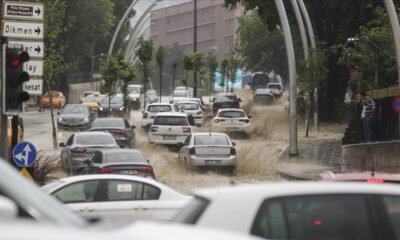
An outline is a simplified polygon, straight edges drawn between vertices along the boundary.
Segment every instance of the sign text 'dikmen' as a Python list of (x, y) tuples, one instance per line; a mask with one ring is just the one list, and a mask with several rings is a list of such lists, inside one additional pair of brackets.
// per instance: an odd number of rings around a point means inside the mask
[(17, 38), (38, 39), (43, 39), (43, 23), (23, 22), (9, 21), (5, 21), (4, 20), (3, 25), (2, 35), (6, 37)]

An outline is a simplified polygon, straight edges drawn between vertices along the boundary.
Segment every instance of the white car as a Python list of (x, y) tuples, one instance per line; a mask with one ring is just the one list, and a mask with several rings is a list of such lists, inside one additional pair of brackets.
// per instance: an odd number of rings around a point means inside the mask
[(130, 100), (131, 105), (133, 109), (138, 109), (141, 107), (141, 103), (144, 102), (144, 96), (142, 92), (142, 85), (138, 85), (130, 84), (132, 85), (128, 85), (128, 96)]
[(185, 100), (190, 97), (188, 91), (186, 90), (176, 90), (172, 93), (174, 94), (170, 97), (170, 102), (173, 103), (180, 101)]
[(277, 82), (278, 83), (268, 83), (267, 85), (267, 89), (271, 89), (271, 91), (274, 95), (274, 97), (279, 98), (277, 97), (281, 97), (283, 92), (283, 88), (282, 84)]
[(174, 112), (174, 107), (172, 104), (164, 103), (151, 103), (153, 104), (148, 104), (145, 110), (143, 111), (141, 121), (141, 126), (144, 127), (150, 127), (151, 124), (153, 124), (154, 119), (156, 115), (157, 114), (163, 112)]
[(194, 133), (190, 135), (185, 141), (179, 152), (179, 158), (188, 168), (201, 166), (214, 167), (229, 167), (234, 168), (236, 165), (236, 150), (235, 146), (236, 144), (232, 142), (227, 134), (221, 133), (213, 133)]
[(175, 102), (176, 109), (177, 111), (187, 113), (185, 114), (191, 115), (193, 116), (195, 123), (197, 126), (201, 126), (203, 123), (203, 118), (204, 114), (203, 110), (199, 104), (197, 102), (193, 101), (180, 101), (176, 103)]
[(191, 196), (179, 192), (167, 186), (152, 179), (143, 177), (113, 174), (94, 174), (69, 177), (58, 180), (41, 187), (44, 191), (53, 196), (78, 213), (89, 219), (114, 218), (127, 221), (140, 219), (143, 220), (169, 220), (186, 204), (191, 200)]
[(151, 143), (169, 145), (177, 145), (180, 143), (182, 144), (186, 139), (188, 135), (198, 131), (193, 118), (191, 115), (187, 115), (186, 113), (173, 112), (171, 113), (159, 113), (155, 116), (154, 121), (149, 130), (149, 134), (148, 135), (150, 144)]
[(222, 108), (224, 109), (219, 109), (217, 113), (211, 122), (211, 127), (213, 131), (234, 132), (241, 132), (247, 135), (251, 134), (251, 129), (250, 116), (247, 116), (243, 109), (235, 108)]
[(400, 192), (398, 186), (389, 184), (347, 183), (293, 182), (289, 183), (270, 183), (233, 186), (199, 190), (195, 192), (195, 198), (178, 214), (176, 221), (204, 227), (210, 227), (254, 235), (268, 239), (399, 239), (400, 235), (399, 223), (400, 219)]

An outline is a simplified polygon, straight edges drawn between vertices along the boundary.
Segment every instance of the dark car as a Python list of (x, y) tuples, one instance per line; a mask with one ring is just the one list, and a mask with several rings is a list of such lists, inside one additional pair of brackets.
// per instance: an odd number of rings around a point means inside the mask
[(271, 90), (272, 89), (262, 88), (258, 88), (260, 89), (256, 89), (254, 94), (253, 97), (253, 102), (257, 104), (271, 104), (274, 100), (274, 95)]
[(94, 118), (94, 115), (89, 106), (86, 106), (78, 104), (67, 104), (61, 113), (59, 113), (59, 117), (57, 123), (58, 128), (69, 129), (67, 128), (75, 129), (79, 129), (81, 128), (86, 129), (90, 128)]
[(135, 144), (135, 131), (134, 133), (135, 126), (130, 124), (126, 119), (122, 118), (98, 118), (93, 122), (91, 130), (89, 131), (102, 131), (111, 133), (116, 141), (120, 147), (133, 147)]
[(130, 175), (137, 175), (139, 176), (155, 178), (153, 168), (140, 150), (134, 149), (108, 149), (106, 150), (102, 150), (96, 151), (91, 159), (86, 161), (87, 167), (85, 170), (86, 173), (91, 174), (108, 173)]
[(237, 98), (235, 94), (227, 94), (225, 95), (220, 95), (216, 96), (213, 100), (213, 115), (215, 115), (217, 113), (219, 109), (226, 108), (240, 108), (240, 104), (241, 100), (240, 98)]
[(114, 116), (125, 117), (129, 117), (130, 111), (130, 106), (125, 106), (124, 104), (123, 97), (121, 96), (113, 96), (111, 97), (111, 101), (109, 101), (110, 97), (108, 96), (101, 101), (101, 107), (99, 112), (99, 116)]

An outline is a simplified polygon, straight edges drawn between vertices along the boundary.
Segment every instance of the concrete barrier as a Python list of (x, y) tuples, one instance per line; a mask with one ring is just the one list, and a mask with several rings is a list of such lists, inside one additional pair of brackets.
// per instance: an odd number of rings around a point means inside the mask
[(388, 141), (386, 142), (376, 142), (355, 144), (343, 145), (342, 148), (342, 170), (358, 169), (359, 170), (369, 170), (373, 169), (378, 170), (389, 172), (400, 172), (400, 141)]

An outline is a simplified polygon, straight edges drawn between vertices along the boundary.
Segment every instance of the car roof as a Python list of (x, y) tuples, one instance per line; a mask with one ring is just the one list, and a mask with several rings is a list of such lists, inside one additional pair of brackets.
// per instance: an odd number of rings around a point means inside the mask
[(181, 103), (185, 104), (192, 103), (199, 105), (199, 103), (197, 101), (193, 100), (181, 100), (175, 103), (176, 104), (183, 104)]
[(129, 84), (128, 86), (141, 87), (143, 86), (139, 84)]
[(138, 149), (125, 149), (119, 148), (121, 149), (103, 149), (99, 150), (100, 152), (105, 153), (142, 153), (142, 151)]
[(98, 136), (111, 135), (112, 137), (111, 133), (107, 132), (99, 132), (93, 131), (89, 131), (87, 132), (77, 132), (74, 134), (81, 136), (91, 136), (95, 135)]
[(100, 179), (113, 179), (122, 180), (139, 181), (155, 185), (161, 185), (158, 182), (150, 178), (146, 178), (138, 176), (129, 175), (115, 174), (90, 174), (86, 175), (82, 175), (72, 176), (60, 179), (58, 179), (64, 183), (70, 183), (82, 181)]
[(203, 136), (205, 135), (218, 136), (216, 135), (221, 136), (229, 136), (225, 133), (215, 132), (195, 132), (197, 133), (192, 133), (193, 136)]
[(236, 96), (236, 93), (218, 93), (217, 97), (218, 96)]
[(124, 118), (114, 117), (99, 117), (101, 118), (97, 118), (93, 121), (105, 121), (109, 120), (114, 121), (124, 121)]
[(244, 112), (244, 110), (240, 108), (221, 108), (223, 109), (219, 109), (218, 112), (233, 111)]
[(345, 172), (335, 173), (330, 171), (326, 171), (319, 174), (319, 178), (323, 181), (361, 181), (372, 180), (373, 182), (373, 179), (378, 180), (391, 181), (395, 182), (396, 181), (400, 182), (400, 174), (398, 173), (376, 172), (375, 170), (374, 172), (370, 171), (350, 172)]
[(151, 103), (146, 106), (160, 105), (165, 105), (172, 106), (172, 104), (166, 102), (163, 102), (159, 103)]
[(162, 113), (157, 113), (156, 117), (161, 116), (174, 116), (187, 117), (187, 114), (186, 113), (176, 112), (160, 112)]

